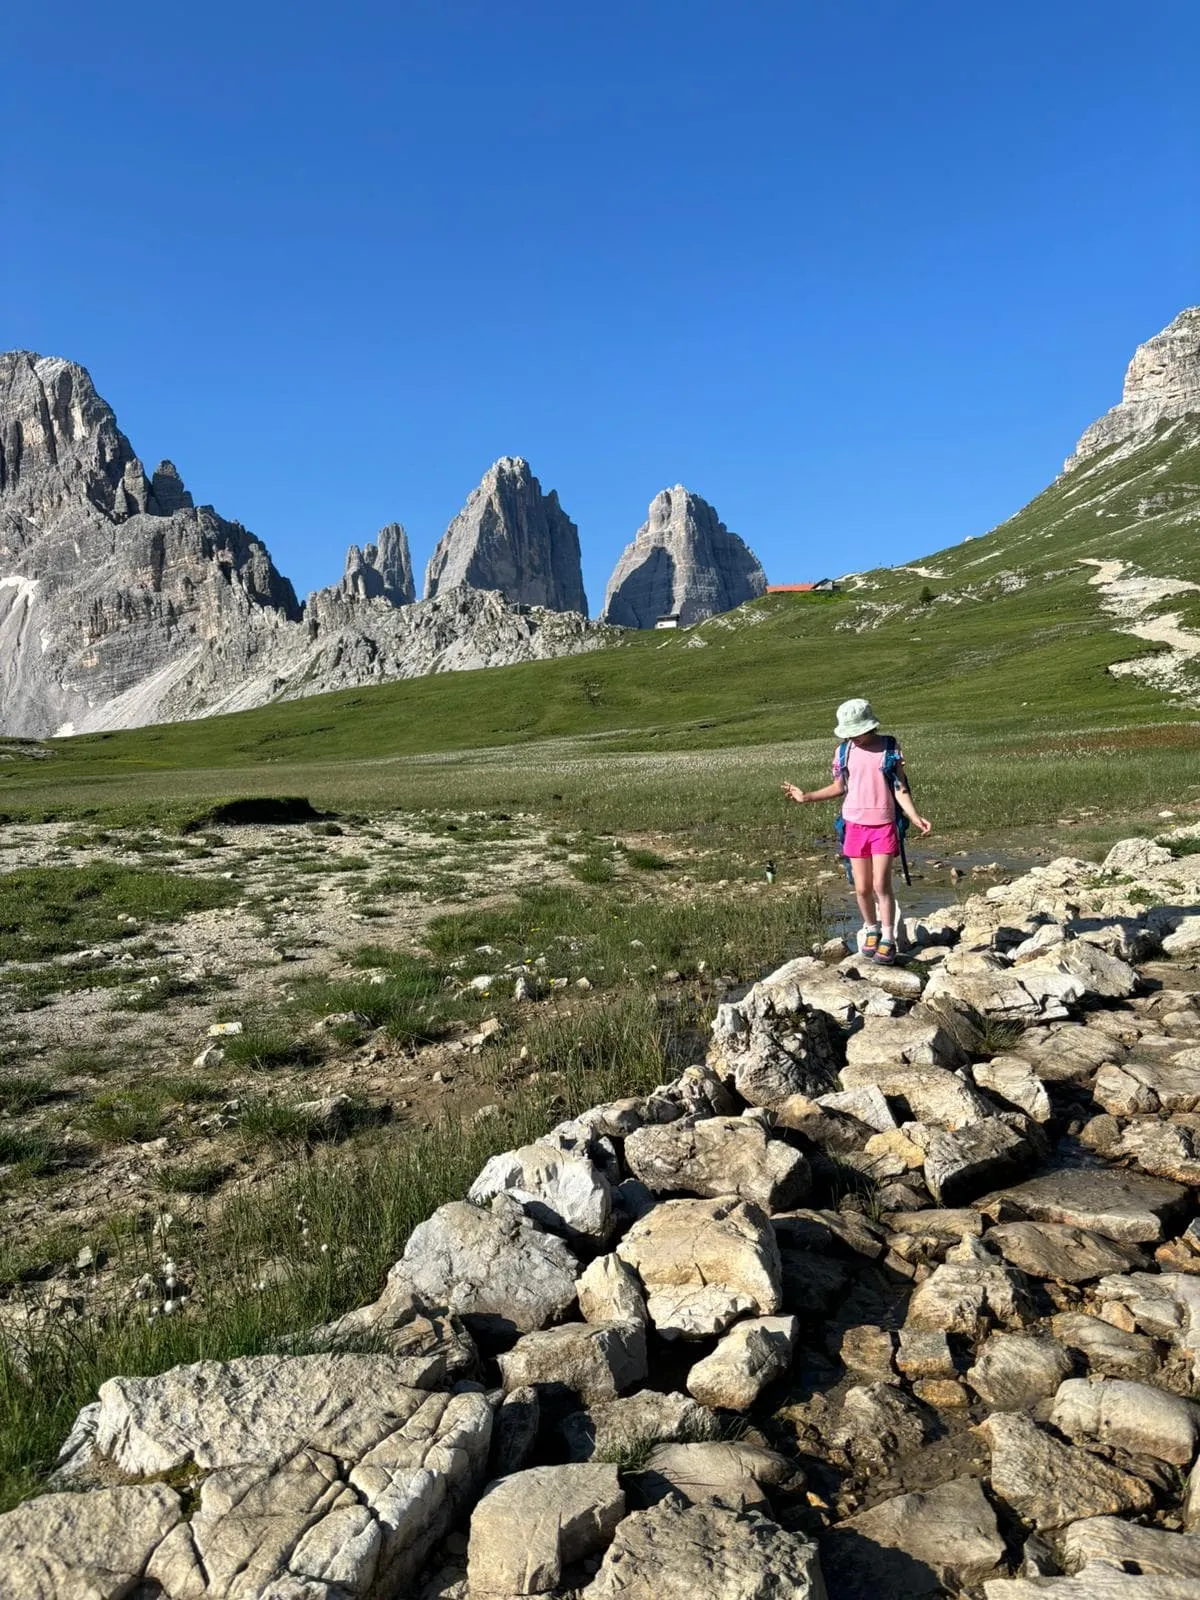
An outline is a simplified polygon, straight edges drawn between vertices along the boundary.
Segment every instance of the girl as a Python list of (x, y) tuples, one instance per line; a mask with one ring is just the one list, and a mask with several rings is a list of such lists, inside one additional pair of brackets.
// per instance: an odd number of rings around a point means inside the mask
[[(859, 940), (859, 951), (883, 965), (894, 965), (896, 948), (895, 905), (892, 884), (893, 863), (900, 850), (896, 821), (897, 806), (923, 836), (931, 832), (931, 824), (918, 814), (912, 801), (899, 749), (878, 732), (879, 722), (866, 699), (851, 699), (838, 707), (835, 736), (846, 743), (845, 767), (840, 763), (840, 747), (833, 764), (834, 781), (819, 791), (805, 792), (789, 782), (781, 786), (789, 799), (801, 804), (846, 796), (842, 813), (845, 824), (844, 853), (851, 863), (855, 893), (864, 924)], [(884, 763), (892, 746), (899, 756), (889, 780)]]

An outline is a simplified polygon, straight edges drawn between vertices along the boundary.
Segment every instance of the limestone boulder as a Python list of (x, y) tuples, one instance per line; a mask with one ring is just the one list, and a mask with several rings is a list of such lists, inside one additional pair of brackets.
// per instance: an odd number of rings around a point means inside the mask
[(1066, 1529), (1063, 1538), (1063, 1565), (1069, 1574), (1078, 1573), (1092, 1563), (1144, 1574), (1200, 1580), (1200, 1539), (1144, 1526), (1116, 1517), (1095, 1517), (1076, 1522)]
[(612, 1211), (611, 1188), (607, 1178), (585, 1156), (567, 1154), (550, 1142), (540, 1142), (491, 1157), (468, 1191), (468, 1200), (480, 1207), (485, 1205), (497, 1194), (508, 1193), (535, 1222), (547, 1229), (575, 1239), (603, 1239), (609, 1230)]
[(1190, 1467), (1195, 1456), (1200, 1415), (1200, 1406), (1142, 1382), (1103, 1378), (1094, 1380), (1068, 1378), (1058, 1389), (1050, 1421), (1072, 1440), (1115, 1446), (1136, 1455), (1147, 1455), (1177, 1466)]
[(0, 1516), (0, 1589), (15, 1600), (122, 1600), (136, 1589), (152, 1559), (184, 1516), (180, 1495), (163, 1483), (98, 1489), (86, 1494), (66, 1493), (41, 1495)]
[(667, 1338), (702, 1338), (721, 1333), (741, 1315), (773, 1316), (781, 1306), (781, 1260), (775, 1236), (763, 1211), (747, 1202), (722, 1200), (668, 1200), (631, 1227), (616, 1252), (637, 1274), (646, 1293), (649, 1316), (659, 1334)]
[(795, 1010), (777, 1010), (769, 992), (761, 993), (756, 985), (741, 1002), (719, 1005), (713, 1028), (707, 1063), (722, 1081), (750, 1105), (771, 1107), (796, 1094), (811, 1096), (833, 1089), (842, 1059), (832, 1023), (824, 1015), (801, 1006)]
[(472, 1600), (546, 1593), (558, 1588), (564, 1568), (606, 1548), (626, 1510), (616, 1465), (588, 1463), (533, 1468), (499, 1480), (488, 1487), (472, 1513), (469, 1538), (468, 1575)]
[(529, 1386), (567, 1391), (579, 1396), (585, 1403), (614, 1398), (644, 1380), (648, 1374), (645, 1329), (642, 1322), (620, 1322), (612, 1323), (571, 1323), (522, 1335), (510, 1351), (498, 1358), (506, 1393)]
[(1002, 1183), (1016, 1179), (1036, 1164), (1040, 1151), (1030, 1136), (1001, 1117), (992, 1116), (955, 1131), (936, 1129), (919, 1141), (925, 1148), (924, 1178), (939, 1206), (954, 1207), (971, 1200)]
[(580, 1313), (588, 1323), (619, 1322), (644, 1324), (647, 1319), (645, 1300), (638, 1278), (631, 1268), (614, 1252), (594, 1259), (580, 1276), (576, 1286)]
[(1064, 1444), (1021, 1414), (998, 1412), (990, 1416), (979, 1428), (991, 1449), (991, 1480), (994, 1491), (1027, 1521), (1042, 1530), (1059, 1528), (1087, 1517), (1147, 1511), (1153, 1504), (1153, 1493), (1146, 1481), (1114, 1466), (1083, 1449)]
[(827, 1435), (830, 1445), (856, 1467), (872, 1471), (882, 1470), (894, 1457), (916, 1450), (931, 1437), (934, 1427), (934, 1415), (901, 1389), (887, 1382), (851, 1387), (845, 1394), (837, 1416)]
[(708, 1407), (744, 1411), (749, 1409), (765, 1387), (783, 1375), (790, 1367), (796, 1336), (797, 1325), (795, 1316), (769, 1316), (737, 1322), (723, 1337), (714, 1351), (691, 1368), (687, 1381), (688, 1392), (699, 1402)]
[(981, 1348), (974, 1365), (966, 1372), (966, 1380), (987, 1405), (1001, 1411), (1025, 1411), (1038, 1401), (1055, 1395), (1072, 1370), (1072, 1359), (1065, 1347), (1052, 1338), (1030, 1334), (997, 1332), (990, 1335)]
[(1047, 1122), (1051, 1115), (1051, 1103), (1044, 1084), (1029, 1062), (1017, 1055), (999, 1055), (986, 1062), (977, 1063), (972, 1069), (972, 1077), (976, 1086), (1006, 1104), (1023, 1112), (1039, 1124)]
[(849, 1037), (846, 1050), (846, 1062), (851, 1068), (878, 1065), (909, 1065), (954, 1068), (964, 1062), (963, 1054), (952, 1035), (938, 1024), (905, 1018), (885, 1018), (866, 1016), (858, 1030)]
[(638, 1393), (606, 1402), (595, 1402), (585, 1411), (570, 1413), (559, 1427), (569, 1460), (590, 1460), (597, 1457), (612, 1458), (645, 1445), (646, 1440), (661, 1443), (691, 1443), (716, 1439), (718, 1432), (716, 1415), (683, 1393), (665, 1393), (646, 1388)]
[(535, 1330), (560, 1317), (574, 1301), (578, 1260), (563, 1240), (538, 1228), (513, 1205), (501, 1206), (497, 1200), (489, 1210), (464, 1202), (451, 1202), (413, 1230), (404, 1250), (403, 1263), (416, 1293), (427, 1304), (457, 1313), (474, 1333), (501, 1337)]
[(1093, 1087), (1094, 1098), (1109, 1113), (1119, 1116), (1135, 1116), (1160, 1113), (1195, 1112), (1200, 1108), (1200, 1058), (1193, 1064), (1187, 1064), (1189, 1057), (1200, 1056), (1197, 1051), (1184, 1051), (1177, 1058), (1158, 1061), (1129, 1060), (1120, 1065), (1106, 1064), (1098, 1071)]
[(794, 1474), (792, 1465), (774, 1451), (742, 1441), (715, 1440), (706, 1442), (657, 1444), (635, 1478), (637, 1499), (646, 1504), (656, 1503), (668, 1494), (680, 1495), (689, 1505), (717, 1502), (738, 1511), (749, 1507), (769, 1509), (769, 1486), (783, 1483)]
[(718, 1600), (825, 1600), (816, 1547), (802, 1536), (782, 1529), (777, 1523), (752, 1511), (739, 1512), (717, 1505), (684, 1506), (668, 1498), (649, 1510), (631, 1514), (619, 1527), (596, 1579), (582, 1592), (581, 1600), (693, 1600), (702, 1595)]
[(997, 1571), (1006, 1550), (994, 1512), (976, 1478), (959, 1477), (928, 1490), (895, 1496), (841, 1522), (821, 1540), (821, 1556), (836, 1600), (914, 1600), (972, 1588)]
[(903, 1117), (952, 1131), (995, 1116), (996, 1107), (956, 1073), (941, 1067), (876, 1063), (849, 1065), (843, 1069), (842, 1080), (847, 1091), (861, 1091), (874, 1087)]
[(715, 1117), (695, 1122), (681, 1122), (638, 1130), (625, 1141), (625, 1157), (632, 1173), (656, 1193), (682, 1192), (712, 1198), (728, 1194), (754, 1203), (768, 1212), (795, 1206), (805, 1198), (811, 1186), (811, 1170), (803, 1154), (780, 1139), (770, 1137), (764, 1126), (749, 1118)]
[(1081, 1312), (1063, 1312), (1051, 1318), (1052, 1335), (1070, 1349), (1078, 1351), (1086, 1360), (1089, 1370), (1094, 1374), (1125, 1378), (1149, 1378), (1154, 1376), (1160, 1365), (1153, 1341), (1147, 1336), (1116, 1327), (1109, 1321)]
[(974, 1338), (995, 1324), (1020, 1329), (1030, 1317), (1027, 1283), (1022, 1274), (1006, 1267), (975, 1261), (942, 1263), (915, 1289), (910, 1299), (905, 1324), (906, 1329), (963, 1334)]
[(1195, 1188), (1200, 1188), (1200, 1114), (1180, 1114), (1166, 1121), (1151, 1117), (1135, 1117), (1123, 1130), (1110, 1154), (1132, 1161), (1141, 1171)]

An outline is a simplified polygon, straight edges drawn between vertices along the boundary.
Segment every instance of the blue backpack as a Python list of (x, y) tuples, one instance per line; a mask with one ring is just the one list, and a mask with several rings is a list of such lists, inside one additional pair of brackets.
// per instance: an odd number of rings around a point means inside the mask
[[(882, 770), (893, 792), (901, 788), (909, 788), (902, 770), (902, 760), (897, 742), (892, 735), (883, 735), (884, 755)], [(912, 882), (906, 855), (905, 841), (910, 821), (898, 804), (894, 803), (895, 821), (897, 832), (901, 867), (906, 885)], [(844, 844), (846, 824), (844, 816), (840, 814), (834, 827), (839, 856), (843, 858), (848, 882), (853, 883), (852, 869), (849, 860), (845, 857)], [(848, 763), (851, 744), (847, 739), (839, 747), (836, 759), (836, 774), (843, 779), (848, 778)]]

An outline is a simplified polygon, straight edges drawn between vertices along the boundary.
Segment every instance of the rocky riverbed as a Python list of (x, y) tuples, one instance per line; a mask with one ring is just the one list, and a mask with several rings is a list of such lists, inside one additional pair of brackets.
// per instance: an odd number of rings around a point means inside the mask
[(1123, 840), (1101, 866), (1064, 857), (910, 925), (910, 961), (891, 971), (860, 960), (837, 941), (783, 967), (719, 1009), (706, 1058), (651, 1095), (604, 1105), (485, 1165), (468, 1194), (416, 1227), (377, 1300), (273, 1353), (107, 1380), (70, 1435), (51, 1491), (0, 1518), (0, 1590), (12, 1596), (269, 1600), (489, 1600), (520, 1595), (807, 1600), (966, 1595), (994, 1600), (1183, 1600), (1200, 1591), (1200, 867), (1194, 826), (1157, 843)]

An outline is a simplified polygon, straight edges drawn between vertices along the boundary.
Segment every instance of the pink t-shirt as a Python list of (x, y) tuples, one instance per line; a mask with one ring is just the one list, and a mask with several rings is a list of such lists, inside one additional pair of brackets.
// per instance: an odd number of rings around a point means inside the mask
[[(842, 811), (845, 822), (878, 827), (895, 821), (896, 809), (892, 789), (883, 771), (886, 750), (871, 751), (850, 744), (847, 751), (846, 790)], [(840, 775), (836, 752), (832, 768), (835, 779)], [(903, 760), (902, 752), (897, 749), (898, 757)]]

